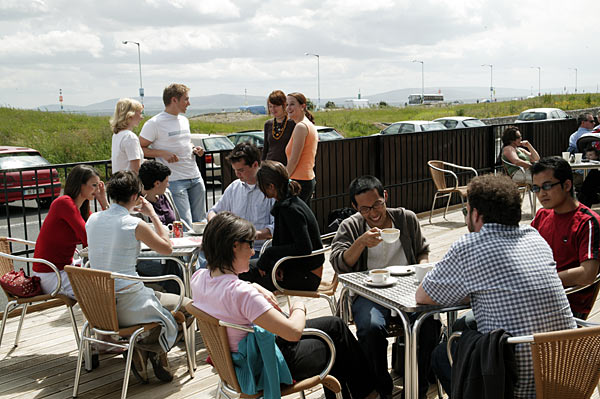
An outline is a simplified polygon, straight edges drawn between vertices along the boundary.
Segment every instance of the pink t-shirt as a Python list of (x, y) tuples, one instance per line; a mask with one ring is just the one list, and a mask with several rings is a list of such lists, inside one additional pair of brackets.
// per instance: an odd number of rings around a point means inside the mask
[[(216, 318), (223, 321), (251, 327), (254, 320), (273, 307), (257, 289), (247, 282), (238, 279), (236, 275), (228, 274), (211, 277), (209, 269), (200, 269), (192, 276), (191, 283), (192, 297), (194, 306)], [(231, 352), (237, 352), (239, 343), (248, 333), (235, 329), (227, 328), (230, 347)]]

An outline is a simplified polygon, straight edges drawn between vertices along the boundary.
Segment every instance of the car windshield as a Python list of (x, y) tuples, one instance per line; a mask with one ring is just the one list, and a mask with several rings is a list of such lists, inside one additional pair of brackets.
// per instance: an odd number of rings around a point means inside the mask
[(454, 120), (441, 120), (443, 121), (438, 121), (438, 122), (443, 124), (444, 125), (449, 129), (452, 129), (456, 127), (458, 123), (458, 121)]
[(204, 147), (206, 151), (210, 151), (229, 150), (234, 148), (233, 144), (227, 137), (220, 136), (216, 137), (207, 137), (203, 139)]
[(433, 123), (425, 124), (421, 125), (422, 132), (423, 131), (444, 130), (447, 128), (442, 124), (437, 122), (431, 122)]
[(475, 127), (486, 126), (485, 123), (480, 120), (476, 119), (469, 119), (463, 121), (464, 125), (468, 127)]
[(22, 153), (14, 153), (4, 154), (0, 155), (0, 169), (14, 169), (37, 166), (47, 165), (50, 163), (45, 159), (41, 155), (29, 152), (24, 152)]
[(517, 120), (528, 121), (538, 120), (542, 120), (547, 119), (547, 117), (546, 113), (542, 112), (523, 112), (518, 116)]
[(322, 129), (318, 131), (319, 139), (320, 141), (324, 141), (335, 140), (343, 138), (343, 136), (336, 131), (336, 130), (332, 128), (333, 129)]

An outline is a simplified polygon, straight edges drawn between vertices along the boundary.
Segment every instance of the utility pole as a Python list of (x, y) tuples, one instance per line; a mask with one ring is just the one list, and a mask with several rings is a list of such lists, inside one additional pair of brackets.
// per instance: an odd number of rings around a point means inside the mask
[(139, 95), (140, 95), (142, 106), (144, 103), (144, 99), (143, 101), (144, 95), (144, 91), (142, 81), (141, 60), (140, 44), (139, 42), (129, 41), (123, 41), (122, 43), (126, 45), (130, 43), (137, 45), (138, 53), (139, 76), (140, 82)]
[(418, 60), (412, 60), (413, 63), (418, 62), (416, 63), (421, 63), (422, 69), (421, 73), (422, 77), (422, 81), (421, 100), (421, 104), (424, 104), (424, 61)]
[(493, 83), (493, 65), (491, 64), (483, 64), (480, 66), (486, 67), (490, 67), (490, 102), (493, 102), (493, 96), (494, 92)]

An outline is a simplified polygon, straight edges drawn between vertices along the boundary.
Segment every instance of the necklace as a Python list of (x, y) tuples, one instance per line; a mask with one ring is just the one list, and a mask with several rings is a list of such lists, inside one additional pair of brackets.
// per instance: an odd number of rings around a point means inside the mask
[(279, 140), (282, 136), (285, 130), (287, 123), (288, 119), (285, 115), (284, 120), (281, 124), (277, 122), (276, 118), (273, 119), (272, 135), (275, 140)]

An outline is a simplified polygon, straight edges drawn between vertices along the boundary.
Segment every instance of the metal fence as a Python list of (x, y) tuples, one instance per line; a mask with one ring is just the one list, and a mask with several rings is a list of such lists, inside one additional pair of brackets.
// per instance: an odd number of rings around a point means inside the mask
[[(498, 168), (496, 162), (501, 146), (500, 137), (507, 124), (482, 127), (381, 136), (381, 135), (320, 142), (317, 151), (315, 170), (317, 183), (311, 207), (317, 218), (321, 231), (326, 231), (328, 215), (332, 210), (351, 206), (347, 189), (352, 179), (367, 174), (379, 177), (388, 193), (388, 207), (402, 206), (417, 212), (429, 211), (435, 190), (427, 165), (428, 160), (441, 160), (475, 168), (481, 173), (492, 172)], [(524, 139), (531, 141), (541, 155), (559, 155), (567, 146), (569, 136), (577, 129), (576, 120), (570, 119), (555, 121), (527, 123), (518, 125)], [(207, 189), (206, 203), (207, 209), (219, 199), (222, 191), (236, 178), (230, 164), (226, 159), (229, 151), (207, 152), (212, 162), (220, 158), (220, 171), (206, 167), (205, 157), (196, 159), (205, 180)], [(12, 235), (17, 226), (19, 231), (23, 230), (21, 238), (31, 239), (27, 226), (36, 225), (36, 232), (42, 224), (44, 210), (40, 207), (34, 208), (26, 206), (26, 201), (22, 199), (16, 202), (0, 204), (0, 217), (6, 218), (8, 236)], [(26, 171), (56, 169), (63, 183), (69, 170), (80, 162), (43, 167), (15, 169), (11, 171), (21, 174)], [(105, 181), (111, 174), (110, 160), (83, 162), (96, 167)], [(7, 198), (7, 190), (0, 187), (0, 197)], [(2, 171), (0, 175), (7, 182), (7, 171)], [(466, 183), (467, 175), (459, 177)], [(97, 210), (99, 206), (95, 204), (92, 209)]]

